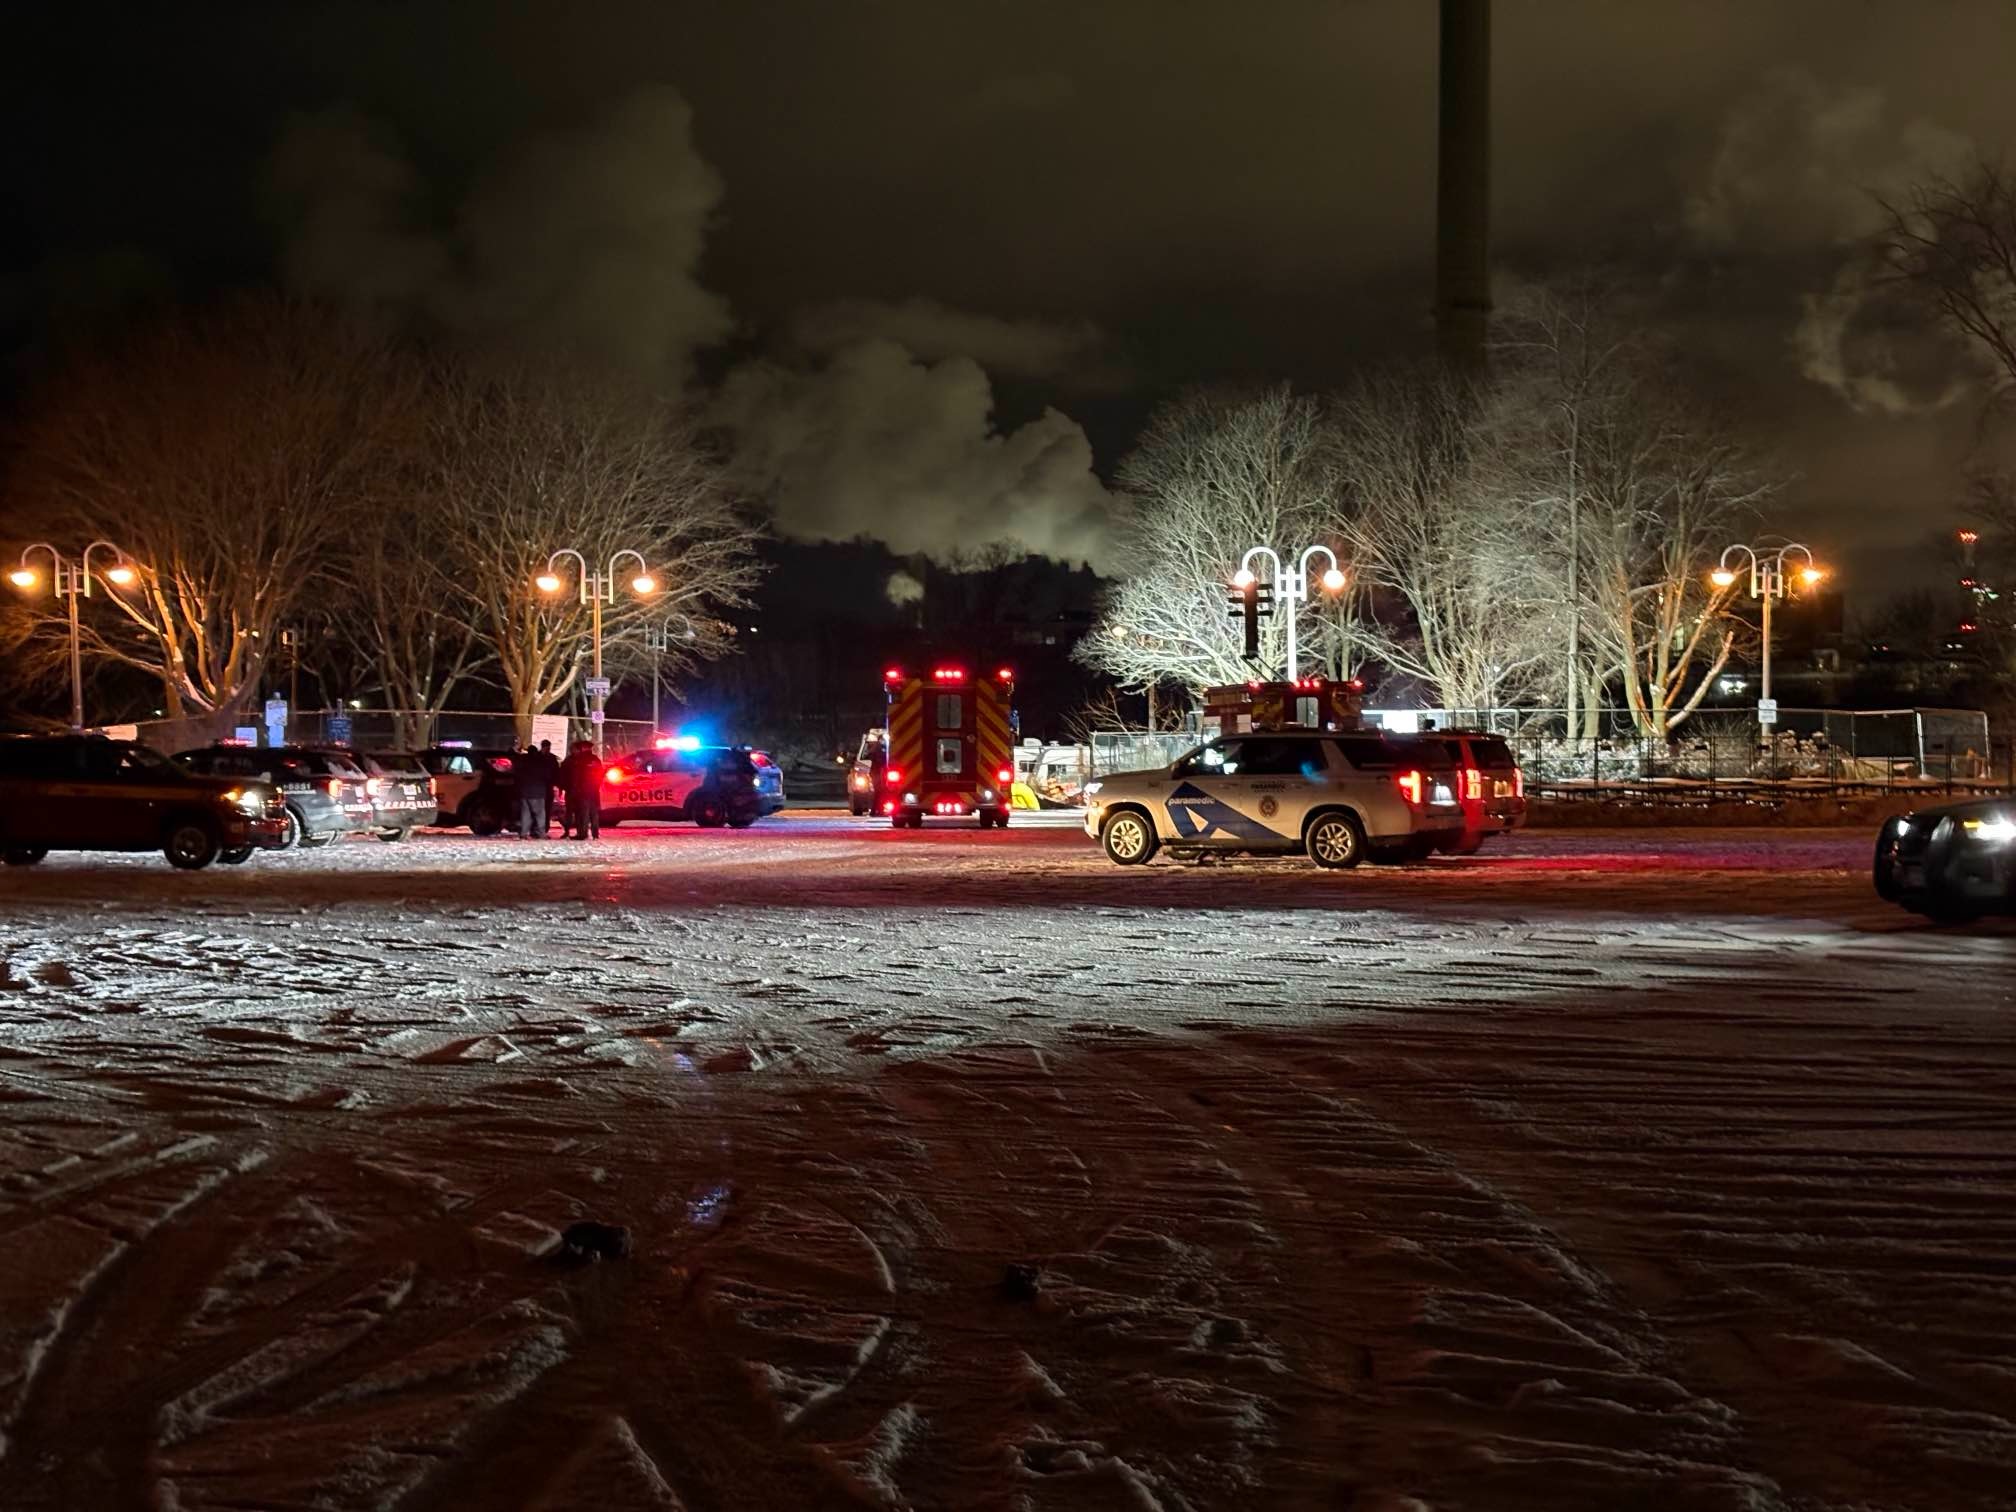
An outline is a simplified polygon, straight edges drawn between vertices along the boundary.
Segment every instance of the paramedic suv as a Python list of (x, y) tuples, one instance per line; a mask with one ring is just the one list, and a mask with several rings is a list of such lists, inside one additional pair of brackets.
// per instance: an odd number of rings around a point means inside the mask
[(1457, 770), (1443, 745), (1369, 731), (1280, 731), (1226, 735), (1162, 769), (1117, 774), (1087, 784), (1087, 833), (1100, 841), (1109, 859), (1124, 866), (1146, 863), (1161, 849), (1194, 855), (1210, 852), (1304, 854), (1323, 868), (1352, 868), (1365, 859), (1417, 861), (1461, 839), (1464, 825)]

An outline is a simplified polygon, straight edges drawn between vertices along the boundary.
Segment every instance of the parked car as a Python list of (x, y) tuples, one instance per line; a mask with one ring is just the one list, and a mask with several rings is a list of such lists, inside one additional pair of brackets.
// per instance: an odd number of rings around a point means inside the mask
[(367, 775), (366, 791), (371, 801), (373, 826), (380, 840), (404, 841), (415, 828), (435, 824), (438, 813), (434, 779), (418, 754), (406, 752), (364, 752), (355, 758)]
[(497, 834), (516, 819), (517, 809), (513, 753), (482, 752), (465, 746), (436, 746), (418, 753), (418, 760), (435, 781), (436, 824), (447, 826), (464, 826), (479, 837)]
[(1439, 742), (1448, 752), (1458, 769), (1458, 792), (1464, 819), (1461, 834), (1437, 848), (1459, 854), (1475, 853), (1487, 838), (1519, 828), (1526, 822), (1527, 808), (1523, 774), (1505, 738), (1492, 733), (1463, 730), (1449, 730), (1420, 735), (1421, 742)]
[(1114, 774), (1086, 784), (1086, 830), (1118, 865), (1144, 864), (1165, 847), (1174, 854), (1216, 852), (1303, 854), (1325, 868), (1353, 868), (1366, 858), (1416, 862), (1460, 839), (1464, 823), (1455, 764), (1440, 742), (1371, 731), (1326, 733), (1283, 731), (1222, 736), (1164, 768)]
[(1965, 924), (1985, 914), (2016, 912), (2016, 800), (2001, 798), (1955, 803), (1893, 817), (1884, 823), (1877, 838), (1873, 866), (1873, 884), (1879, 896), (1940, 922)]
[(858, 817), (874, 813), (876, 796), (881, 790), (886, 761), (885, 731), (878, 728), (864, 733), (849, 773), (849, 810), (851, 815)]
[(285, 798), (287, 823), (280, 848), (318, 848), (348, 833), (367, 832), (374, 826), (366, 774), (347, 751), (301, 747), (260, 747), (231, 742), (221, 742), (179, 754), (173, 759), (189, 771), (208, 776), (265, 782), (279, 789)]
[(37, 864), (52, 850), (141, 851), (159, 848), (178, 869), (200, 869), (214, 861), (240, 865), (257, 849), (281, 846), (287, 823), (284, 795), (261, 781), (199, 775), (140, 745), (90, 736), (0, 738), (0, 860), (13, 867)]
[(783, 806), (782, 772), (768, 754), (745, 746), (682, 746), (674, 744), (612, 758), (607, 764), (602, 792), (602, 825), (609, 828), (626, 820), (689, 820), (702, 827), (746, 827)]

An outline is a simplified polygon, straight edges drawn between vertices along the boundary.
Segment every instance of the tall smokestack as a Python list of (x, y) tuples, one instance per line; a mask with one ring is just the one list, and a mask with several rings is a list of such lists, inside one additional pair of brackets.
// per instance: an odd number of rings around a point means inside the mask
[(1489, 0), (1440, 0), (1438, 216), (1436, 271), (1436, 317), (1438, 346), (1444, 361), (1460, 371), (1480, 371), (1484, 364), (1489, 298), (1489, 233), (1490, 21)]

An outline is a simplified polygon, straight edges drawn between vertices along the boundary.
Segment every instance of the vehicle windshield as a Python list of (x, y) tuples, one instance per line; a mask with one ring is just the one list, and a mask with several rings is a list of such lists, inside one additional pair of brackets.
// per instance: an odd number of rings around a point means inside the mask
[(168, 758), (148, 748), (135, 745), (121, 748), (117, 769), (123, 774), (155, 776), (167, 774), (179, 775), (183, 771)]

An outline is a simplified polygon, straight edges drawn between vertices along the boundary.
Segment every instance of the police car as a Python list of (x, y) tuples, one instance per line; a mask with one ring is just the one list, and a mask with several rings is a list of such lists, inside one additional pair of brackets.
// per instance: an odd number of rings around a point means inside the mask
[(702, 827), (746, 827), (784, 806), (781, 771), (769, 755), (745, 746), (707, 746), (689, 737), (659, 741), (652, 749), (614, 758), (607, 765), (601, 793), (601, 824), (609, 827), (627, 820), (690, 821)]
[(1161, 769), (1115, 774), (1086, 783), (1086, 830), (1117, 865), (1144, 864), (1165, 848), (1173, 854), (1220, 852), (1305, 855), (1323, 868), (1353, 868), (1365, 859), (1417, 861), (1460, 840), (1464, 826), (1457, 768), (1441, 744), (1371, 731), (1228, 734)]
[(1873, 883), (1880, 897), (1943, 923), (1966, 923), (1988, 913), (2016, 912), (2016, 802), (2006, 798), (1971, 801), (1918, 811), (1886, 820), (1878, 836), (1873, 865)]

